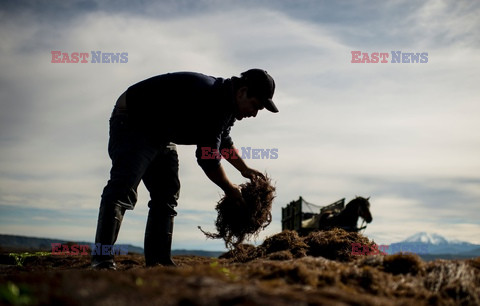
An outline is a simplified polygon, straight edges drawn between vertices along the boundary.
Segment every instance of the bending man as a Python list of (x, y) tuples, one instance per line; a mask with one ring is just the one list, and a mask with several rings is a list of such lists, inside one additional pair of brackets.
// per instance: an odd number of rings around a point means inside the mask
[[(180, 189), (176, 144), (197, 145), (196, 155), (198, 163), (210, 180), (219, 186), (225, 194), (241, 199), (241, 194), (237, 186), (231, 183), (224, 171), (218, 158), (202, 158), (202, 150), (232, 153), (235, 149), (230, 134), (230, 130), (236, 120), (256, 116), (259, 110), (266, 109), (272, 112), (279, 112), (272, 100), (275, 88), (274, 80), (266, 71), (259, 69), (251, 69), (236, 77), (225, 79), (192, 72), (181, 72), (159, 75), (130, 86), (118, 99), (110, 120), (110, 135), (108, 150), (112, 163), (109, 180), (103, 191), (99, 212), (95, 244), (113, 246), (116, 241), (125, 210), (133, 210), (137, 200), (137, 188), (142, 179), (150, 195), (149, 210), (145, 233), (144, 246), (146, 265), (175, 265), (171, 257), (171, 248), (174, 216)], [(259, 171), (248, 167), (238, 154), (234, 159), (230, 154), (225, 158), (246, 178), (262, 175)], [(113, 254), (94, 254), (92, 258), (92, 267), (100, 269), (115, 269)]]

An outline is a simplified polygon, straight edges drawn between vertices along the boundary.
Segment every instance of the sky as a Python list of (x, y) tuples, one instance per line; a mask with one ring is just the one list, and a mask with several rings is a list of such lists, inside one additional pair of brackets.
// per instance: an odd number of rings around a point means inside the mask
[[(274, 100), (280, 111), (277, 115), (263, 110), (255, 117), (236, 122), (231, 134), (236, 146), (279, 150), (277, 159), (246, 159), (248, 166), (269, 174), (277, 189), (272, 211), (273, 221), (252, 243), (261, 244), (265, 238), (281, 231), (281, 208), (302, 196), (306, 201), (322, 206), (344, 198), (348, 201), (358, 196), (370, 197), (373, 220), (363, 234), (380, 244), (390, 244), (422, 231), (480, 244), (480, 73), (480, 3), (476, 1), (312, 1), (273, 0), (269, 1), (198, 0), (166, 1), (32, 1), (2, 1), (0, 5), (0, 213), (0, 233), (80, 241), (94, 241), (101, 192), (109, 177), (110, 161), (107, 151), (109, 117), (118, 96), (132, 84), (155, 75), (177, 71), (192, 71), (227, 78), (252, 68), (264, 68), (274, 77), (276, 84)], [(206, 177), (196, 161), (193, 146), (179, 146), (181, 191), (174, 232), (173, 249), (226, 250), (222, 240), (207, 240), (197, 227), (215, 232), (216, 205), (223, 192)], [(136, 209), (126, 213), (117, 243), (128, 243), (142, 247), (147, 213), (148, 192), (141, 183)], [(128, 53), (127, 63), (52, 63), (51, 51), (76, 52)], [(388, 63), (352, 63), (352, 51), (389, 53)], [(392, 51), (406, 53), (428, 53), (426, 63), (392, 63)], [(228, 176), (236, 185), (247, 182), (233, 167), (223, 161)]]

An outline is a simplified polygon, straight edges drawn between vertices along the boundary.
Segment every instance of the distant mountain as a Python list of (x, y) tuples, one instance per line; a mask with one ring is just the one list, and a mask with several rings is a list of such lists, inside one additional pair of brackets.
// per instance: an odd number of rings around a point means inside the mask
[(187, 250), (181, 249), (179, 250), (172, 250), (172, 255), (176, 256), (177, 255), (190, 255), (206, 257), (212, 257), (217, 258), (221, 255), (225, 253), (226, 252), (214, 251), (194, 250)]
[[(92, 245), (92, 242), (78, 241), (73, 241), (58, 239), (43, 238), (31, 237), (12, 235), (4, 235), (0, 234), (0, 248), (6, 250), (33, 251), (52, 251), (52, 244), (55, 243), (67, 244), (74, 245), (72, 244), (85, 245)], [(129, 253), (136, 253), (143, 254), (143, 248), (135, 246), (128, 244), (130, 245), (126, 245)]]
[(448, 240), (442, 236), (437, 234), (432, 234), (424, 232), (420, 232), (413, 235), (398, 243), (392, 243), (387, 251), (388, 254), (394, 254), (402, 252), (407, 252), (414, 253), (428, 260), (439, 258), (449, 259), (456, 258), (462, 259), (476, 257), (480, 256), (480, 245), (478, 245), (467, 242), (456, 240)]
[(424, 243), (437, 245), (440, 244), (446, 244), (449, 242), (445, 238), (437, 234), (431, 234), (424, 232), (419, 232), (409, 237), (402, 242), (419, 243)]
[(465, 256), (476, 256), (474, 257), (480, 256), (477, 254), (480, 254), (480, 247), (469, 251), (460, 253), (460, 255)]
[[(52, 243), (87, 245), (92, 245), (92, 242), (70, 241), (59, 239), (55, 239), (31, 237), (12, 235), (4, 235), (0, 234), (0, 252), (37, 251), (45, 251), (49, 252), (52, 251)], [(172, 250), (172, 255), (189, 255), (209, 257), (218, 257), (225, 252), (215, 251), (191, 250)], [(128, 252), (131, 253), (143, 254), (144, 252), (143, 248), (127, 244)]]

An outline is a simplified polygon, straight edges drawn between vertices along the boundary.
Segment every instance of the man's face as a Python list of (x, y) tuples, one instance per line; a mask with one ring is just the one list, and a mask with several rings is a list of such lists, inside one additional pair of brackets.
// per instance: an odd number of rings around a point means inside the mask
[(236, 98), (236, 107), (237, 111), (235, 116), (237, 120), (241, 120), (247, 117), (256, 117), (258, 111), (263, 109), (264, 107), (258, 98), (254, 97), (247, 97), (247, 87), (242, 87), (237, 91)]

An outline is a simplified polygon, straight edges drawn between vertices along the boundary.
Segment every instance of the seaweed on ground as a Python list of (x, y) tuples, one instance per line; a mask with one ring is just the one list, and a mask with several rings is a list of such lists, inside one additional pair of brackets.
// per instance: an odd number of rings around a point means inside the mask
[(258, 253), (257, 249), (254, 245), (248, 244), (239, 244), (233, 249), (232, 249), (225, 253), (219, 256), (220, 259), (232, 259), (236, 262), (247, 262), (252, 260), (258, 257)]
[(254, 246), (245, 247), (243, 244), (227, 253), (222, 256), (226, 258), (239, 262), (244, 262), (260, 258), (268, 258), (278, 260), (283, 260), (295, 258), (301, 258), (306, 256), (321, 257), (333, 260), (346, 261), (352, 261), (358, 258), (352, 251), (352, 245), (356, 243), (362, 246), (372, 249), (375, 244), (366, 237), (358, 233), (352, 232), (348, 232), (342, 229), (337, 228), (327, 231), (319, 231), (311, 232), (307, 237), (300, 237), (296, 231), (286, 230), (267, 238), (261, 245), (255, 248)]
[[(282, 232), (273, 236), (267, 238), (264, 242), (259, 248), (260, 249), (259, 253), (264, 255), (269, 255), (274, 253), (283, 252), (283, 253), (288, 252), (292, 255), (283, 254), (285, 256), (294, 258), (305, 257), (308, 246), (298, 234), (296, 231), (286, 230)], [(281, 254), (276, 254), (278, 255), (274, 257), (277, 257)]]
[(374, 243), (364, 236), (355, 232), (348, 232), (342, 229), (336, 228), (328, 231), (315, 231), (310, 233), (304, 240), (309, 247), (307, 254), (316, 257), (321, 256), (332, 260), (349, 261), (355, 259), (355, 255), (352, 252), (352, 244), (357, 243), (363, 246), (373, 246)]

